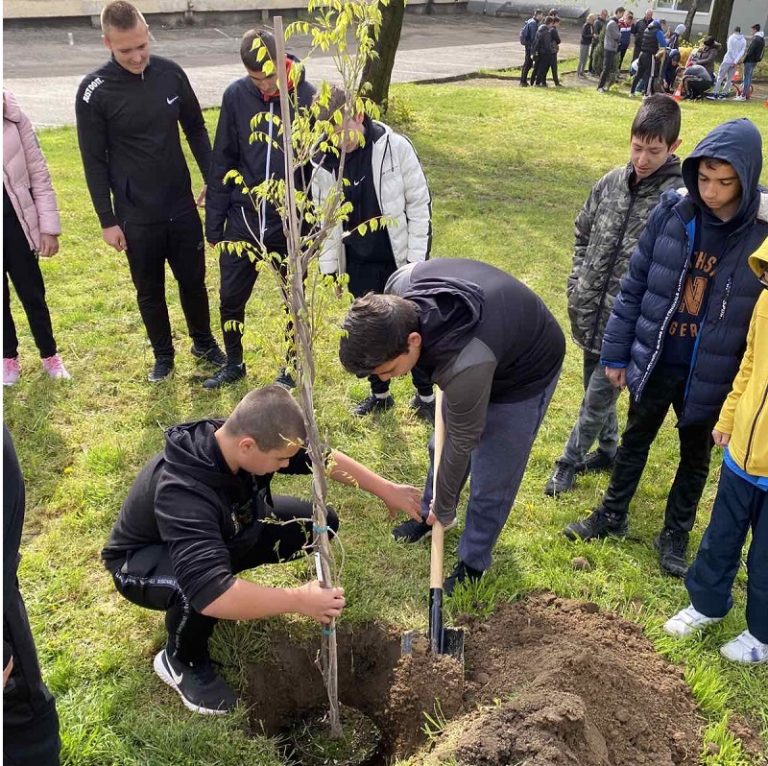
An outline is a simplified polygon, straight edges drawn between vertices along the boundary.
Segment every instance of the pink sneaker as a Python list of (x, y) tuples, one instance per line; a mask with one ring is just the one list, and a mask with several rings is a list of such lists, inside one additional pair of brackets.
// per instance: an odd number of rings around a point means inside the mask
[(13, 386), (18, 380), (21, 372), (18, 357), (11, 358), (3, 358), (3, 386)]
[(69, 379), (72, 377), (65, 368), (59, 354), (54, 354), (53, 356), (42, 359), (42, 365), (48, 376), (54, 379)]

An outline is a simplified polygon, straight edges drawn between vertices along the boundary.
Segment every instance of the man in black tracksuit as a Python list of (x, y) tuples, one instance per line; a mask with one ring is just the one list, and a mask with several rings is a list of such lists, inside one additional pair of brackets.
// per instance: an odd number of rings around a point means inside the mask
[[(265, 201), (260, 202), (242, 192), (242, 188), (231, 181), (224, 183), (224, 176), (233, 169), (242, 174), (244, 183), (249, 189), (269, 179), (285, 179), (285, 157), (282, 148), (282, 134), (278, 135), (278, 127), (270, 120), (260, 120), (254, 129), (251, 122), (257, 115), (280, 117), (280, 104), (276, 73), (265, 75), (259, 50), (253, 48), (254, 40), (261, 40), (268, 53), (267, 61), (276, 61), (274, 37), (268, 31), (252, 29), (245, 33), (241, 45), (241, 58), (248, 74), (231, 84), (224, 93), (214, 144), (209, 186), (206, 201), (206, 239), (212, 245), (218, 245), (221, 281), (220, 290), (220, 311), (227, 360), (225, 366), (203, 384), (205, 388), (218, 388), (243, 378), (246, 373), (242, 338), (246, 306), (255, 285), (257, 272), (252, 260), (229, 249), (229, 243), (238, 243), (259, 260), (266, 252), (287, 255), (287, 247), (281, 218), (276, 209)], [(303, 71), (295, 84), (290, 76), (296, 58), (288, 56), (284, 66), (288, 69), (292, 103), (295, 98), (299, 106), (310, 106), (316, 89), (305, 80)], [(294, 381), (286, 369), (280, 369), (276, 382), (293, 388)], [(270, 140), (250, 141), (254, 131), (267, 134)], [(297, 188), (306, 187), (302, 174), (297, 170)], [(286, 335), (292, 336), (289, 324)]]
[(458, 500), (469, 473), (471, 481), (465, 528), (459, 544), (459, 561), (443, 587), (449, 596), (456, 584), (468, 579), (478, 579), (491, 564), (491, 552), (512, 508), (536, 435), (558, 380), (565, 352), (565, 339), (557, 322), (538, 296), (515, 278), (487, 264), (464, 259), (439, 259), (404, 265), (388, 281), (383, 295), (372, 294), (356, 300), (342, 325), (348, 334), (340, 340), (340, 360), (347, 371), (359, 375), (377, 374), (383, 381), (407, 374), (416, 368), (444, 391), (445, 441), (438, 471), (434, 499), (432, 491), (434, 440), (430, 443), (430, 469), (422, 501), (420, 520), (409, 520), (392, 531), (395, 539), (413, 544), (429, 535), (435, 516), (446, 529), (455, 524)]
[[(174, 426), (166, 431), (164, 450), (148, 461), (132, 485), (101, 556), (119, 592), (130, 601), (146, 608), (164, 611), (168, 635), (165, 647), (155, 656), (153, 668), (159, 677), (179, 693), (186, 708), (202, 714), (225, 713), (237, 704), (234, 692), (213, 670), (207, 646), (218, 619), (249, 620), (290, 612), (304, 614), (324, 623), (339, 615), (344, 605), (342, 590), (311, 582), (296, 588), (268, 588), (236, 576), (247, 569), (295, 558), (312, 545), (312, 502), (271, 493), (273, 474), (310, 474), (309, 455), (300, 445), (307, 441), (302, 411), (285, 388), (275, 384), (247, 393), (226, 421), (210, 419)], [(400, 510), (419, 518), (419, 489), (391, 483), (341, 453), (331, 452), (330, 477), (344, 484), (353, 485), (379, 497), (392, 512)], [(327, 521), (334, 533), (338, 527), (338, 518), (331, 511)]]
[(657, 54), (667, 46), (667, 41), (659, 21), (652, 20), (646, 28), (643, 34), (637, 72), (632, 82), (630, 96), (635, 96), (641, 83), (646, 95), (652, 94), (654, 87), (653, 82), (658, 71)]
[(19, 559), (19, 548), (24, 518), (25, 495), (24, 482), (11, 436), (4, 424), (3, 432), (3, 669), (3, 763), (9, 766), (59, 766), (59, 726), (54, 700), (42, 680), (35, 647), (17, 578)]
[(210, 143), (199, 104), (184, 71), (174, 62), (154, 56), (150, 60), (148, 28), (143, 17), (132, 4), (118, 0), (107, 5), (101, 15), (105, 46), (113, 52), (110, 61), (82, 81), (75, 100), (79, 142), (88, 188), (107, 243), (119, 252), (125, 251), (137, 294), (138, 304), (156, 359), (148, 380), (155, 383), (169, 376), (174, 366), (174, 351), (164, 285), (166, 259), (179, 285), (180, 299), (191, 338), (193, 357), (220, 366), (225, 360), (211, 332), (208, 297), (205, 285), (205, 253), (201, 222), (191, 190), (191, 179), (181, 145), (177, 126), (181, 124), (201, 172), (206, 177), (210, 162)]

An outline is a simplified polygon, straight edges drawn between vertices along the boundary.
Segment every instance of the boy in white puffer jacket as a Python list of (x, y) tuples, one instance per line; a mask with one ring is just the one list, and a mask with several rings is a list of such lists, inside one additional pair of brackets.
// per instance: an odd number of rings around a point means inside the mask
[[(431, 198), (426, 179), (414, 147), (409, 140), (382, 123), (359, 114), (344, 119), (338, 130), (345, 154), (343, 175), (348, 182), (344, 187), (345, 200), (351, 203), (353, 208), (346, 220), (329, 235), (320, 256), (320, 268), (324, 274), (349, 274), (349, 289), (353, 296), (359, 297), (369, 292), (382, 292), (388, 279), (396, 269), (408, 263), (427, 260), (431, 245)], [(321, 205), (337, 181), (340, 158), (329, 152), (318, 158), (311, 191), (317, 204)], [(390, 409), (395, 403), (389, 391), (389, 382), (370, 376), (371, 394), (354, 408), (355, 414), (362, 416)], [(434, 422), (434, 397), (431, 382), (415, 374), (413, 378), (417, 392), (410, 404), (420, 418)], [(321, 119), (329, 119), (337, 110), (343, 110), (347, 97), (342, 89), (333, 87), (328, 107), (322, 110)], [(381, 217), (386, 221), (386, 226), (367, 230), (364, 236), (357, 231), (359, 225)]]

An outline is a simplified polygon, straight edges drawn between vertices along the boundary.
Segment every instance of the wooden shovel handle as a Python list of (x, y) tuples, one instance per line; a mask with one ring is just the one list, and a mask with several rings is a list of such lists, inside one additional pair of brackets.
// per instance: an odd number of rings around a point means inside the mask
[[(440, 521), (436, 520), (432, 528), (430, 570), (430, 589), (442, 589), (443, 575), (444, 528)], [(436, 496), (438, 470), (441, 460), (445, 436), (445, 427), (442, 410), (442, 391), (436, 387), (435, 402), (435, 425), (433, 471), (433, 503)]]

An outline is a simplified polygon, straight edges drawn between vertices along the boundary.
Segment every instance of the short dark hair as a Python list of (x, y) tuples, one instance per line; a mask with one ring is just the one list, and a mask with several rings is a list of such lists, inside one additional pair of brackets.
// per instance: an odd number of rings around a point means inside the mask
[(761, 27), (762, 26), (758, 23), (755, 24), (750, 28), (756, 31), (756, 32), (760, 31)]
[[(347, 91), (338, 85), (331, 85), (327, 105), (320, 104), (317, 119), (324, 121), (331, 120), (336, 112), (341, 111), (342, 117), (346, 116), (345, 106), (348, 99)], [(322, 97), (321, 91), (318, 91), (313, 98), (313, 103), (319, 103)]]
[(124, 0), (116, 0), (107, 4), (102, 10), (100, 16), (100, 21), (102, 32), (105, 35), (109, 27), (123, 31), (132, 30), (136, 25), (142, 23), (147, 26), (145, 18), (139, 10), (132, 4)]
[[(240, 52), (241, 59), (247, 70), (254, 72), (262, 72), (266, 61), (276, 62), (276, 45), (273, 33), (264, 28), (247, 30), (243, 36), (241, 41)], [(267, 57), (258, 58), (260, 45), (254, 48), (254, 42), (259, 39), (266, 48), (268, 53)]]
[(706, 156), (700, 158), (700, 163), (703, 164), (710, 169), (714, 170), (724, 165), (732, 165), (726, 160), (721, 159), (714, 157), (710, 157)]
[(679, 137), (681, 124), (681, 112), (678, 102), (673, 98), (665, 94), (654, 94), (642, 103), (633, 121), (630, 136), (648, 140), (661, 139), (670, 147)]
[(277, 385), (269, 385), (262, 388), (253, 390), (244, 396), (224, 424), (227, 434), (234, 437), (251, 437), (262, 451), (267, 452), (283, 448), (289, 445), (303, 445), (306, 441), (306, 428), (302, 411), (298, 404), (284, 387)]
[(741, 30), (740, 26), (735, 26), (734, 28), (734, 32), (740, 33), (741, 31)]
[(347, 371), (360, 377), (372, 374), (374, 369), (408, 351), (408, 338), (410, 334), (419, 330), (419, 320), (418, 309), (413, 302), (394, 295), (370, 293), (354, 301), (342, 324), (342, 328), (347, 334), (340, 339), (339, 356), (342, 365)]
[(622, 6), (620, 6), (615, 9), (615, 15), (623, 14), (625, 12), (625, 8)]
[(550, 26), (554, 23), (555, 17), (550, 15), (547, 15), (544, 20), (545, 25), (550, 25)]

